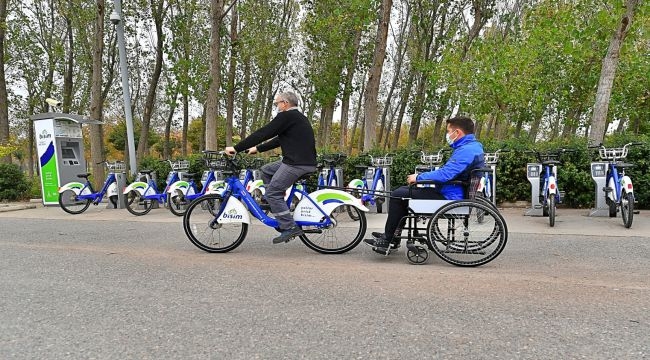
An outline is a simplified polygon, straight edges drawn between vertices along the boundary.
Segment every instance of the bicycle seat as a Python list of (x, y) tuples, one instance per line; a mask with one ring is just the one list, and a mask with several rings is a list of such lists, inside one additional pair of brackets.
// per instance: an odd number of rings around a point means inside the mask
[(310, 172), (311, 173), (307, 173), (300, 176), (295, 182), (300, 182), (304, 180), (308, 180), (314, 173)]
[(182, 175), (184, 176), (182, 177), (190, 178), (194, 177), (198, 174), (194, 173), (186, 173)]
[(140, 170), (139, 172), (143, 174), (149, 175), (153, 172), (155, 171), (153, 170)]
[(477, 168), (472, 170), (472, 172), (477, 172), (481, 173), (486, 172), (491, 172), (494, 170), (490, 167), (485, 167), (481, 168)]
[(88, 177), (92, 174), (90, 173), (85, 173), (83, 174), (77, 174), (78, 179), (79, 178), (83, 178), (88, 179)]
[(557, 160), (547, 160), (542, 162), (542, 165), (554, 165), (561, 164), (561, 161)]
[(620, 162), (622, 163), (616, 163), (616, 167), (619, 168), (623, 169), (624, 168), (633, 167), (634, 165), (635, 164), (628, 163), (624, 163)]
[(366, 165), (355, 165), (355, 168), (360, 169), (365, 169), (369, 167)]

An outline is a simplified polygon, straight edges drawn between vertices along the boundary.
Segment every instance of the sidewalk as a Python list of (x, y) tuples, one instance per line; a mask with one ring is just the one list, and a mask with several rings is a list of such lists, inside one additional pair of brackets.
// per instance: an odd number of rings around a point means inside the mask
[[(624, 227), (620, 216), (615, 218), (603, 217), (588, 217), (589, 209), (558, 209), (555, 226), (551, 228), (547, 217), (538, 217), (524, 216), (526, 209), (520, 208), (502, 208), (500, 210), (506, 221), (510, 233), (517, 233), (541, 235), (580, 235), (609, 236), (618, 238), (625, 237), (641, 237), (650, 238), (650, 210), (641, 210), (639, 214), (635, 214), (632, 227), (628, 230)], [(57, 206), (44, 207), (41, 203), (26, 202), (22, 203), (14, 203), (0, 204), (0, 218), (13, 218), (44, 219), (68, 221), (118, 221), (141, 222), (182, 223), (182, 218), (175, 216), (165, 209), (155, 209), (145, 216), (134, 216), (124, 209), (107, 209), (105, 202), (97, 206), (91, 206), (85, 213), (78, 215), (71, 215), (64, 212)], [(371, 213), (367, 213), (367, 234), (371, 231), (381, 231), (385, 225), (386, 214)]]

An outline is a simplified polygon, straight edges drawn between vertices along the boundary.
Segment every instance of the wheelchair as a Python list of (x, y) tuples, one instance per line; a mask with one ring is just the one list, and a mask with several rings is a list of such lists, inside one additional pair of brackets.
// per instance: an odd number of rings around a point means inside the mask
[[(483, 197), (476, 190), (482, 177), (477, 174), (490, 169), (477, 169), (472, 172), (469, 182), (453, 181), (445, 184), (459, 184), (463, 186), (465, 191), (465, 199), (459, 200), (435, 200), (406, 198), (409, 202), (409, 214), (401, 219), (402, 229), (400, 236), (396, 236), (400, 241), (406, 239), (406, 255), (409, 262), (416, 265), (425, 264), (429, 257), (429, 251), (433, 252), (440, 258), (446, 262), (457, 266), (470, 267), (483, 265), (495, 259), (503, 250), (507, 242), (508, 232), (505, 220), (493, 203)], [(422, 181), (410, 186), (411, 190), (414, 186), (435, 183), (428, 181)], [(389, 248), (386, 255), (390, 254), (393, 249)]]

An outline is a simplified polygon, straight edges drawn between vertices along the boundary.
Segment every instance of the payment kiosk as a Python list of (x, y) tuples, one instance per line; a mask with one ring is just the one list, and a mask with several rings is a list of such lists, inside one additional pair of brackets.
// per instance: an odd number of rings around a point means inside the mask
[(34, 123), (34, 130), (38, 159), (38, 163), (41, 180), (42, 199), (44, 205), (58, 205), (58, 188), (63, 184), (74, 181), (79, 181), (77, 174), (85, 173), (87, 169), (84, 153), (82, 130), (82, 124), (102, 124), (102, 122), (86, 119), (78, 115), (57, 113), (42, 113), (31, 116), (31, 119)]
[(595, 208), (590, 209), (589, 216), (596, 217), (605, 217), (610, 216), (610, 210), (606, 200), (606, 192), (602, 190), (606, 187), (606, 175), (608, 164), (603, 162), (593, 162), (590, 167), (591, 171), (591, 176), (595, 185)]
[(531, 184), (531, 208), (526, 211), (525, 216), (545, 216), (544, 213), (540, 198), (540, 179), (542, 175), (542, 164), (538, 163), (527, 163), (527, 178)]

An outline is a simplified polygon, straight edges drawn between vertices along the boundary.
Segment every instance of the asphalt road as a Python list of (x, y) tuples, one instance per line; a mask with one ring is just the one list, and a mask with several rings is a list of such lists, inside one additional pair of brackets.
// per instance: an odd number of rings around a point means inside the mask
[(363, 245), (344, 255), (321, 255), (310, 250), (298, 240), (277, 246), (270, 243), (273, 232), (256, 225), (240, 248), (228, 254), (208, 254), (194, 247), (185, 237), (179, 221), (151, 222), (115, 219), (106, 221), (73, 221), (82, 218), (40, 219), (15, 215), (0, 217), (0, 359), (168, 359), (343, 358), (592, 359), (650, 359), (650, 239), (639, 236), (536, 235), (523, 232), (511, 233), (505, 251), (494, 261), (479, 268), (461, 268), (446, 264), (434, 256), (423, 266), (409, 265), (402, 250), (388, 257), (378, 256)]

